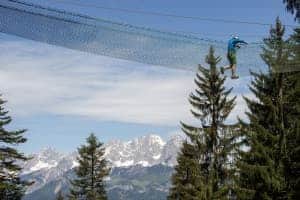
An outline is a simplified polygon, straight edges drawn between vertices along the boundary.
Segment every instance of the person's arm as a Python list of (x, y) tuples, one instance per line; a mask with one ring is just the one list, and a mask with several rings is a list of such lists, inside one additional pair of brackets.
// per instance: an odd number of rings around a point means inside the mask
[(233, 42), (233, 44), (234, 48), (239, 49), (241, 47), (240, 44), (248, 44), (248, 43), (244, 41), (239, 39), (235, 39)]
[(249, 44), (243, 40), (239, 40), (239, 38), (236, 42), (236, 44)]

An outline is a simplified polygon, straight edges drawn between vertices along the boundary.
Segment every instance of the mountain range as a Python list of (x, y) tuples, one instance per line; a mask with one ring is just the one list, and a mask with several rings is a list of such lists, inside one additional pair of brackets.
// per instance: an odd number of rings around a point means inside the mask
[[(179, 135), (175, 135), (164, 141), (158, 135), (147, 135), (128, 141), (124, 141), (116, 140), (108, 142), (104, 144), (105, 150), (105, 157), (109, 162), (109, 164), (112, 169), (110, 174), (106, 179), (106, 189), (110, 200), (141, 199), (145, 200), (160, 199), (165, 199), (170, 185), (170, 178), (175, 164), (176, 166), (176, 158), (182, 142), (183, 137)], [(57, 193), (60, 191), (67, 195), (69, 188), (69, 180), (75, 177), (74, 169), (78, 164), (76, 159), (77, 152), (66, 154), (61, 153), (52, 148), (46, 148), (35, 154), (31, 155), (32, 159), (21, 164), (23, 168), (21, 176), (24, 179), (34, 181), (33, 185), (29, 187), (23, 200), (41, 200), (39, 199), (50, 200), (55, 199)]]

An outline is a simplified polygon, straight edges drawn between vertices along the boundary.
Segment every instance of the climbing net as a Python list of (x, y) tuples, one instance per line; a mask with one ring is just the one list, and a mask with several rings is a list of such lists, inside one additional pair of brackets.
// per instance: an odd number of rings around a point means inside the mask
[[(89, 16), (43, 6), (18, 0), (0, 0), (0, 31), (6, 34), (10, 34), (24, 38), (81, 51), (122, 59), (130, 60), (142, 63), (167, 67), (185, 70), (196, 70), (198, 64), (205, 64), (204, 61), (210, 46), (214, 47), (217, 55), (222, 57), (220, 65), (227, 65), (226, 55), (227, 47), (226, 42), (200, 38), (184, 34), (167, 32), (115, 22)], [(238, 50), (238, 73), (243, 76), (249, 75), (250, 70), (254, 71), (265, 70), (266, 66), (260, 57), (261, 49), (261, 43), (252, 43)], [(299, 71), (300, 67), (297, 66), (288, 70), (283, 67), (283, 71)]]

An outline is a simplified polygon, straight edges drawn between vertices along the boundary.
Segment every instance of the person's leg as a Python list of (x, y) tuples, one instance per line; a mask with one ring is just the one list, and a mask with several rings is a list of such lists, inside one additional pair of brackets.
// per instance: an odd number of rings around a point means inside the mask
[(236, 73), (236, 67), (237, 69), (236, 62), (237, 64), (236, 59), (236, 54), (232, 54), (232, 59), (231, 57), (232, 61), (232, 65), (231, 70), (232, 70), (232, 74), (231, 78), (234, 79), (240, 78), (239, 77)]
[(231, 68), (232, 72), (232, 76), (236, 75), (236, 64), (233, 64)]
[(233, 70), (234, 65), (227, 65), (223, 67), (221, 67), (221, 73), (224, 74), (226, 70)]
[(221, 73), (224, 74), (226, 70), (232, 69), (230, 70), (232, 70), (234, 62), (234, 60), (232, 56), (232, 53), (227, 53), (227, 58), (229, 62), (229, 65), (227, 65), (223, 67), (219, 68), (221, 69)]
[(231, 78), (234, 79), (238, 79), (239, 77), (236, 72), (236, 64), (234, 64), (232, 68), (232, 74)]
[(222, 74), (224, 74), (226, 70), (232, 69), (232, 64), (230, 63), (232, 63), (231, 59), (229, 55), (227, 55), (228, 60), (230, 64), (231, 65), (227, 65), (225, 66), (220, 68)]
[(233, 68), (233, 66), (232, 65), (228, 65), (224, 67), (224, 69), (225, 71)]

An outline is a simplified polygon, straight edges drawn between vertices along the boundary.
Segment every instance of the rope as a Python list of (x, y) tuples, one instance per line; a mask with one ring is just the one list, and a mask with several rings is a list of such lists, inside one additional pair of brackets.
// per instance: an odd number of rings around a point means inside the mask
[[(138, 62), (148, 64), (186, 70), (195, 70), (197, 65), (204, 63), (204, 59), (210, 46), (213, 45), (216, 50), (216, 54), (226, 58), (227, 46), (226, 42), (201, 38), (180, 34), (167, 32), (115, 22), (89, 16), (51, 8), (17, 0), (0, 0), (0, 31), (4, 33), (14, 35), (28, 39), (90, 53)], [(249, 69), (261, 70), (265, 69), (265, 65), (259, 57), (261, 52), (260, 43), (251, 43), (246, 49), (242, 47), (238, 57), (240, 75), (249, 75)], [(222, 59), (220, 65), (226, 65), (228, 60)], [(292, 63), (297, 67), (296, 63)]]
[[(82, 7), (95, 8), (106, 10), (121, 12), (137, 14), (145, 15), (149, 15), (163, 17), (168, 17), (184, 19), (213, 22), (223, 23), (242, 24), (254, 25), (265, 26), (271, 26), (274, 24), (270, 23), (265, 23), (249, 21), (241, 21), (237, 20), (221, 19), (204, 17), (192, 16), (188, 16), (180, 15), (169, 13), (154, 12), (142, 10), (137, 10), (121, 8), (110, 7), (102, 6), (94, 4), (90, 4), (73, 1), (63, 0), (50, 0), (59, 3), (65, 4), (69, 4)], [(289, 27), (295, 28), (298, 26), (289, 24), (284, 24), (284, 26)]]

